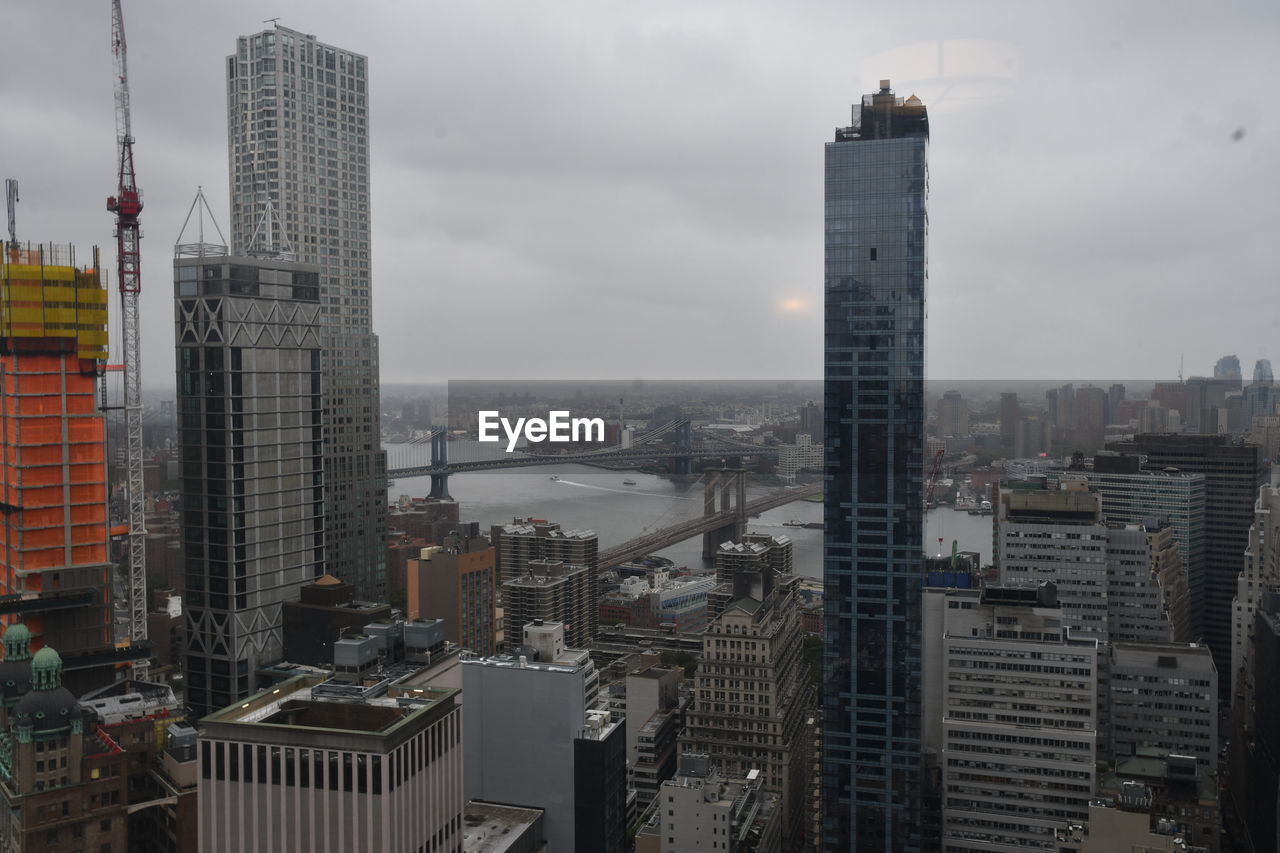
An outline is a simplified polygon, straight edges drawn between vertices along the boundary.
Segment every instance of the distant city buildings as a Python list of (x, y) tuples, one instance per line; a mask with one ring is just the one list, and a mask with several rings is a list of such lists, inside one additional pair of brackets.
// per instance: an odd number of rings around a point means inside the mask
[(969, 408), (968, 403), (958, 391), (948, 390), (939, 400), (937, 406), (937, 433), (939, 437), (963, 436), (969, 435)]
[(824, 449), (821, 439), (813, 440), (807, 433), (798, 433), (794, 444), (778, 444), (778, 457), (776, 473), (784, 482), (793, 483), (799, 471), (820, 471), (823, 465)]
[(1238, 357), (1234, 354), (1224, 356), (1218, 360), (1215, 365), (1213, 374), (1215, 379), (1220, 379), (1240, 381), (1242, 377), (1241, 365)]
[[(1022, 419), (1021, 407), (1016, 392), (1003, 392), (1000, 397), (999, 418), (1000, 427), (1001, 445), (1007, 447), (1012, 447), (1016, 444), (1018, 425)], [(1028, 454), (1015, 453), (1021, 457)]]
[(924, 365), (929, 121), (919, 97), (897, 98), (885, 79), (878, 90), (854, 106), (852, 126), (838, 129), (825, 149), (825, 372), (826, 461), (824, 582), (827, 596), (826, 640), (824, 652), (823, 849), (915, 853), (922, 849), (920, 726), (918, 707), (920, 656), (919, 620), (924, 481)]

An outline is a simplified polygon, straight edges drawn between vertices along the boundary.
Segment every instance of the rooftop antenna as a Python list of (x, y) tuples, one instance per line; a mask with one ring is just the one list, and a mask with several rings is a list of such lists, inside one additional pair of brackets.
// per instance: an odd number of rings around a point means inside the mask
[[(175, 243), (175, 256), (182, 257), (222, 256), (228, 254), (226, 241), (203, 194), (202, 187), (198, 186), (197, 192)], [(204, 219), (206, 212), (221, 242), (217, 244), (206, 243), (204, 237)], [(190, 222), (193, 212), (197, 218), (197, 243), (183, 243), (182, 239)]]
[(272, 24), (278, 26), (278, 22), (280, 19), (280, 17), (274, 17), (270, 19), (266, 19), (262, 22)]
[(1184, 359), (1185, 355), (1184, 353), (1180, 353), (1179, 371), (1178, 376), (1179, 383), (1183, 383), (1183, 375)]
[[(296, 260), (296, 254), (288, 240), (283, 224), (270, 197), (266, 201), (266, 207), (258, 221), (248, 243), (246, 251), (250, 256), (272, 258), (288, 261)], [(280, 246), (276, 246), (277, 227), (279, 232)], [(259, 242), (259, 235), (263, 235), (261, 244)]]
[(6, 178), (5, 182), (7, 206), (8, 228), (9, 239), (8, 248), (15, 252), (18, 248), (18, 243), (16, 237), (16, 206), (19, 200), (17, 179), (11, 178)]

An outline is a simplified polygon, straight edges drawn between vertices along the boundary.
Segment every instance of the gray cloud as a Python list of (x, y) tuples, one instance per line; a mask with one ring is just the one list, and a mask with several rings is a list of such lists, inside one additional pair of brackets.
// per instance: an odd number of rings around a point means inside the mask
[[(224, 57), (267, 16), (371, 57), (375, 321), (386, 381), (495, 376), (819, 376), (821, 371), (822, 145), (862, 93), (887, 76), (903, 96), (916, 90), (931, 108), (930, 373), (945, 378), (1172, 375), (1183, 352), (1190, 372), (1205, 372), (1222, 353), (1275, 356), (1280, 301), (1273, 296), (1277, 128), (1268, 90), (1280, 72), (1274, 49), (1280, 17), (1272, 3), (898, 4), (874, 11), (858, 4), (539, 2), (411, 3), (167, 3), (126, 0), (139, 178), (146, 193), (143, 313), (146, 385), (164, 386), (172, 373), (171, 246), (199, 183), (227, 227)], [(111, 220), (102, 203), (115, 186), (109, 19), (104, 4), (19, 1), (9, 6), (8, 72), (0, 83), (4, 171), (22, 181), (19, 237), (112, 247)]]

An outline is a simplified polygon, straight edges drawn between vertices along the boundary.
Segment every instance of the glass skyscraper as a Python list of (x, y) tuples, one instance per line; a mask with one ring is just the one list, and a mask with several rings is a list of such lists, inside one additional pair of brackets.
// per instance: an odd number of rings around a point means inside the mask
[(238, 39), (236, 53), (227, 58), (228, 130), (232, 240), (234, 253), (296, 256), (298, 262), (319, 266), (323, 357), (324, 474), (327, 571), (354, 586), (361, 600), (388, 600), (385, 543), (387, 516), (385, 455), (380, 446), (378, 342), (371, 325), (370, 212), (367, 57), (317, 41), (316, 37), (280, 26)]
[(896, 99), (887, 82), (854, 107), (853, 126), (837, 130), (825, 156), (825, 606), (823, 792), (823, 849), (827, 851), (919, 851), (922, 843), (922, 811), (920, 643), (923, 528), (924, 396), (928, 118), (919, 98)]

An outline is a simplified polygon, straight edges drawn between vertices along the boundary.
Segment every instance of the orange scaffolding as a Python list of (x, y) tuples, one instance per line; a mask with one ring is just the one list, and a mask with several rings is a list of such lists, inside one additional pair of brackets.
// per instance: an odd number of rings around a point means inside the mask
[(33, 249), (4, 248), (0, 268), (0, 595), (38, 597), (72, 589), (97, 588), (98, 613), (59, 614), (33, 612), (23, 619), (35, 637), (43, 637), (62, 651), (93, 648), (111, 644), (105, 422), (96, 401), (97, 376), (106, 357), (107, 293), (95, 265), (77, 270), (70, 248), (43, 246)]

